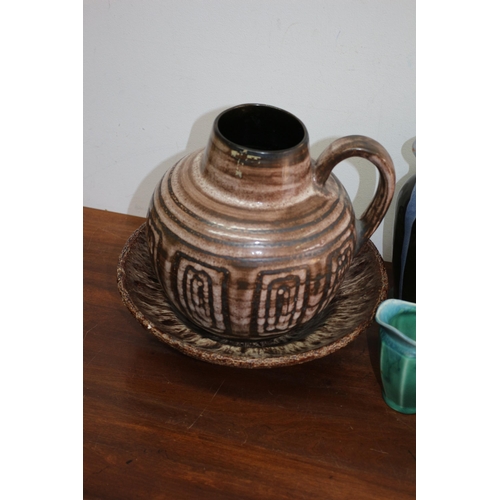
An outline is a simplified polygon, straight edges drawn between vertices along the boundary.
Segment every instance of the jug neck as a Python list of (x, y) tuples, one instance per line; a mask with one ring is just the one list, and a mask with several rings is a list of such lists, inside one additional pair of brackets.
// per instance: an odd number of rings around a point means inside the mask
[(312, 188), (312, 173), (307, 131), (299, 120), (287, 112), (269, 106), (255, 105), (242, 105), (222, 113), (216, 120), (201, 163), (201, 175), (218, 191), (246, 202), (287, 204), (309, 195)]

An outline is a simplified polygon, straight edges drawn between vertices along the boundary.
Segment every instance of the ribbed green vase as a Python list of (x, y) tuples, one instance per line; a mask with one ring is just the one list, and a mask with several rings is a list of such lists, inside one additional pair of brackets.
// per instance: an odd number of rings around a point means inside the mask
[(380, 327), (380, 366), (384, 399), (389, 406), (399, 412), (409, 414), (416, 414), (416, 304), (396, 299), (388, 299), (379, 305), (375, 318)]

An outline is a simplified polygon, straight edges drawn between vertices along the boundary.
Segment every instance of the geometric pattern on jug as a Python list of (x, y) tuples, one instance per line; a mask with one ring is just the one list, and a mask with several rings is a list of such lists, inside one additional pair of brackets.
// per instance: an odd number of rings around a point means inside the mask
[(348, 268), (348, 265), (352, 258), (354, 247), (354, 238), (347, 238), (341, 245), (330, 252), (326, 258), (324, 272), (318, 274), (313, 277), (309, 291), (309, 297), (302, 323), (307, 322), (315, 315), (321, 312), (329, 303), (339, 287)]
[(163, 240), (161, 231), (159, 230), (154, 221), (148, 214), (147, 223), (147, 235), (149, 250), (155, 270), (160, 269), (159, 256), (160, 251), (163, 247)]
[(213, 266), (187, 255), (181, 251), (177, 251), (174, 257), (170, 273), (172, 286), (175, 300), (184, 314), (201, 327), (222, 333), (231, 334), (228, 301), (228, 289), (229, 271), (225, 268)]
[(329, 254), (327, 258), (327, 271), (326, 284), (322, 298), (317, 311), (318, 312), (322, 311), (328, 304), (330, 302), (341, 283), (352, 259), (354, 252), (354, 239), (352, 235), (344, 241), (341, 247), (336, 249)]
[(301, 266), (272, 270), (262, 271), (258, 273), (252, 304), (251, 332), (258, 332), (261, 336), (276, 335), (292, 328), (301, 322), (307, 302), (311, 278), (309, 266)]

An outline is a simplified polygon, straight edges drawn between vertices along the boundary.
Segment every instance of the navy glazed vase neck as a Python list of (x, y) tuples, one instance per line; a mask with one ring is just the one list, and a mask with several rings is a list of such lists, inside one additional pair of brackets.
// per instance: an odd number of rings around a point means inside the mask
[[(416, 175), (412, 175), (406, 182), (402, 188), (397, 198), (393, 240), (393, 255), (394, 297), (409, 302), (416, 303)], [(416, 156), (416, 143), (415, 141), (412, 148)]]

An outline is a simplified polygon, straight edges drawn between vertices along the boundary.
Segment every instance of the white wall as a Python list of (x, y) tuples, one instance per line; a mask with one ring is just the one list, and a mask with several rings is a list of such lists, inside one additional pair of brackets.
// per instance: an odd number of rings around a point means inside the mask
[[(312, 157), (316, 158), (333, 139), (350, 134), (365, 134), (385, 145), (394, 160), (399, 188), (416, 169), (411, 147), (415, 134), (415, 0), (205, 0), (84, 0), (84, 206), (144, 216), (154, 187), (165, 170), (186, 154), (205, 146), (214, 118), (224, 109), (247, 101), (274, 105), (290, 111), (304, 122), (309, 132)], [(377, 174), (366, 160), (346, 160), (334, 170), (347, 188), (359, 216), (374, 192)], [(371, 238), (387, 260), (391, 259), (393, 204), (384, 224)]]

